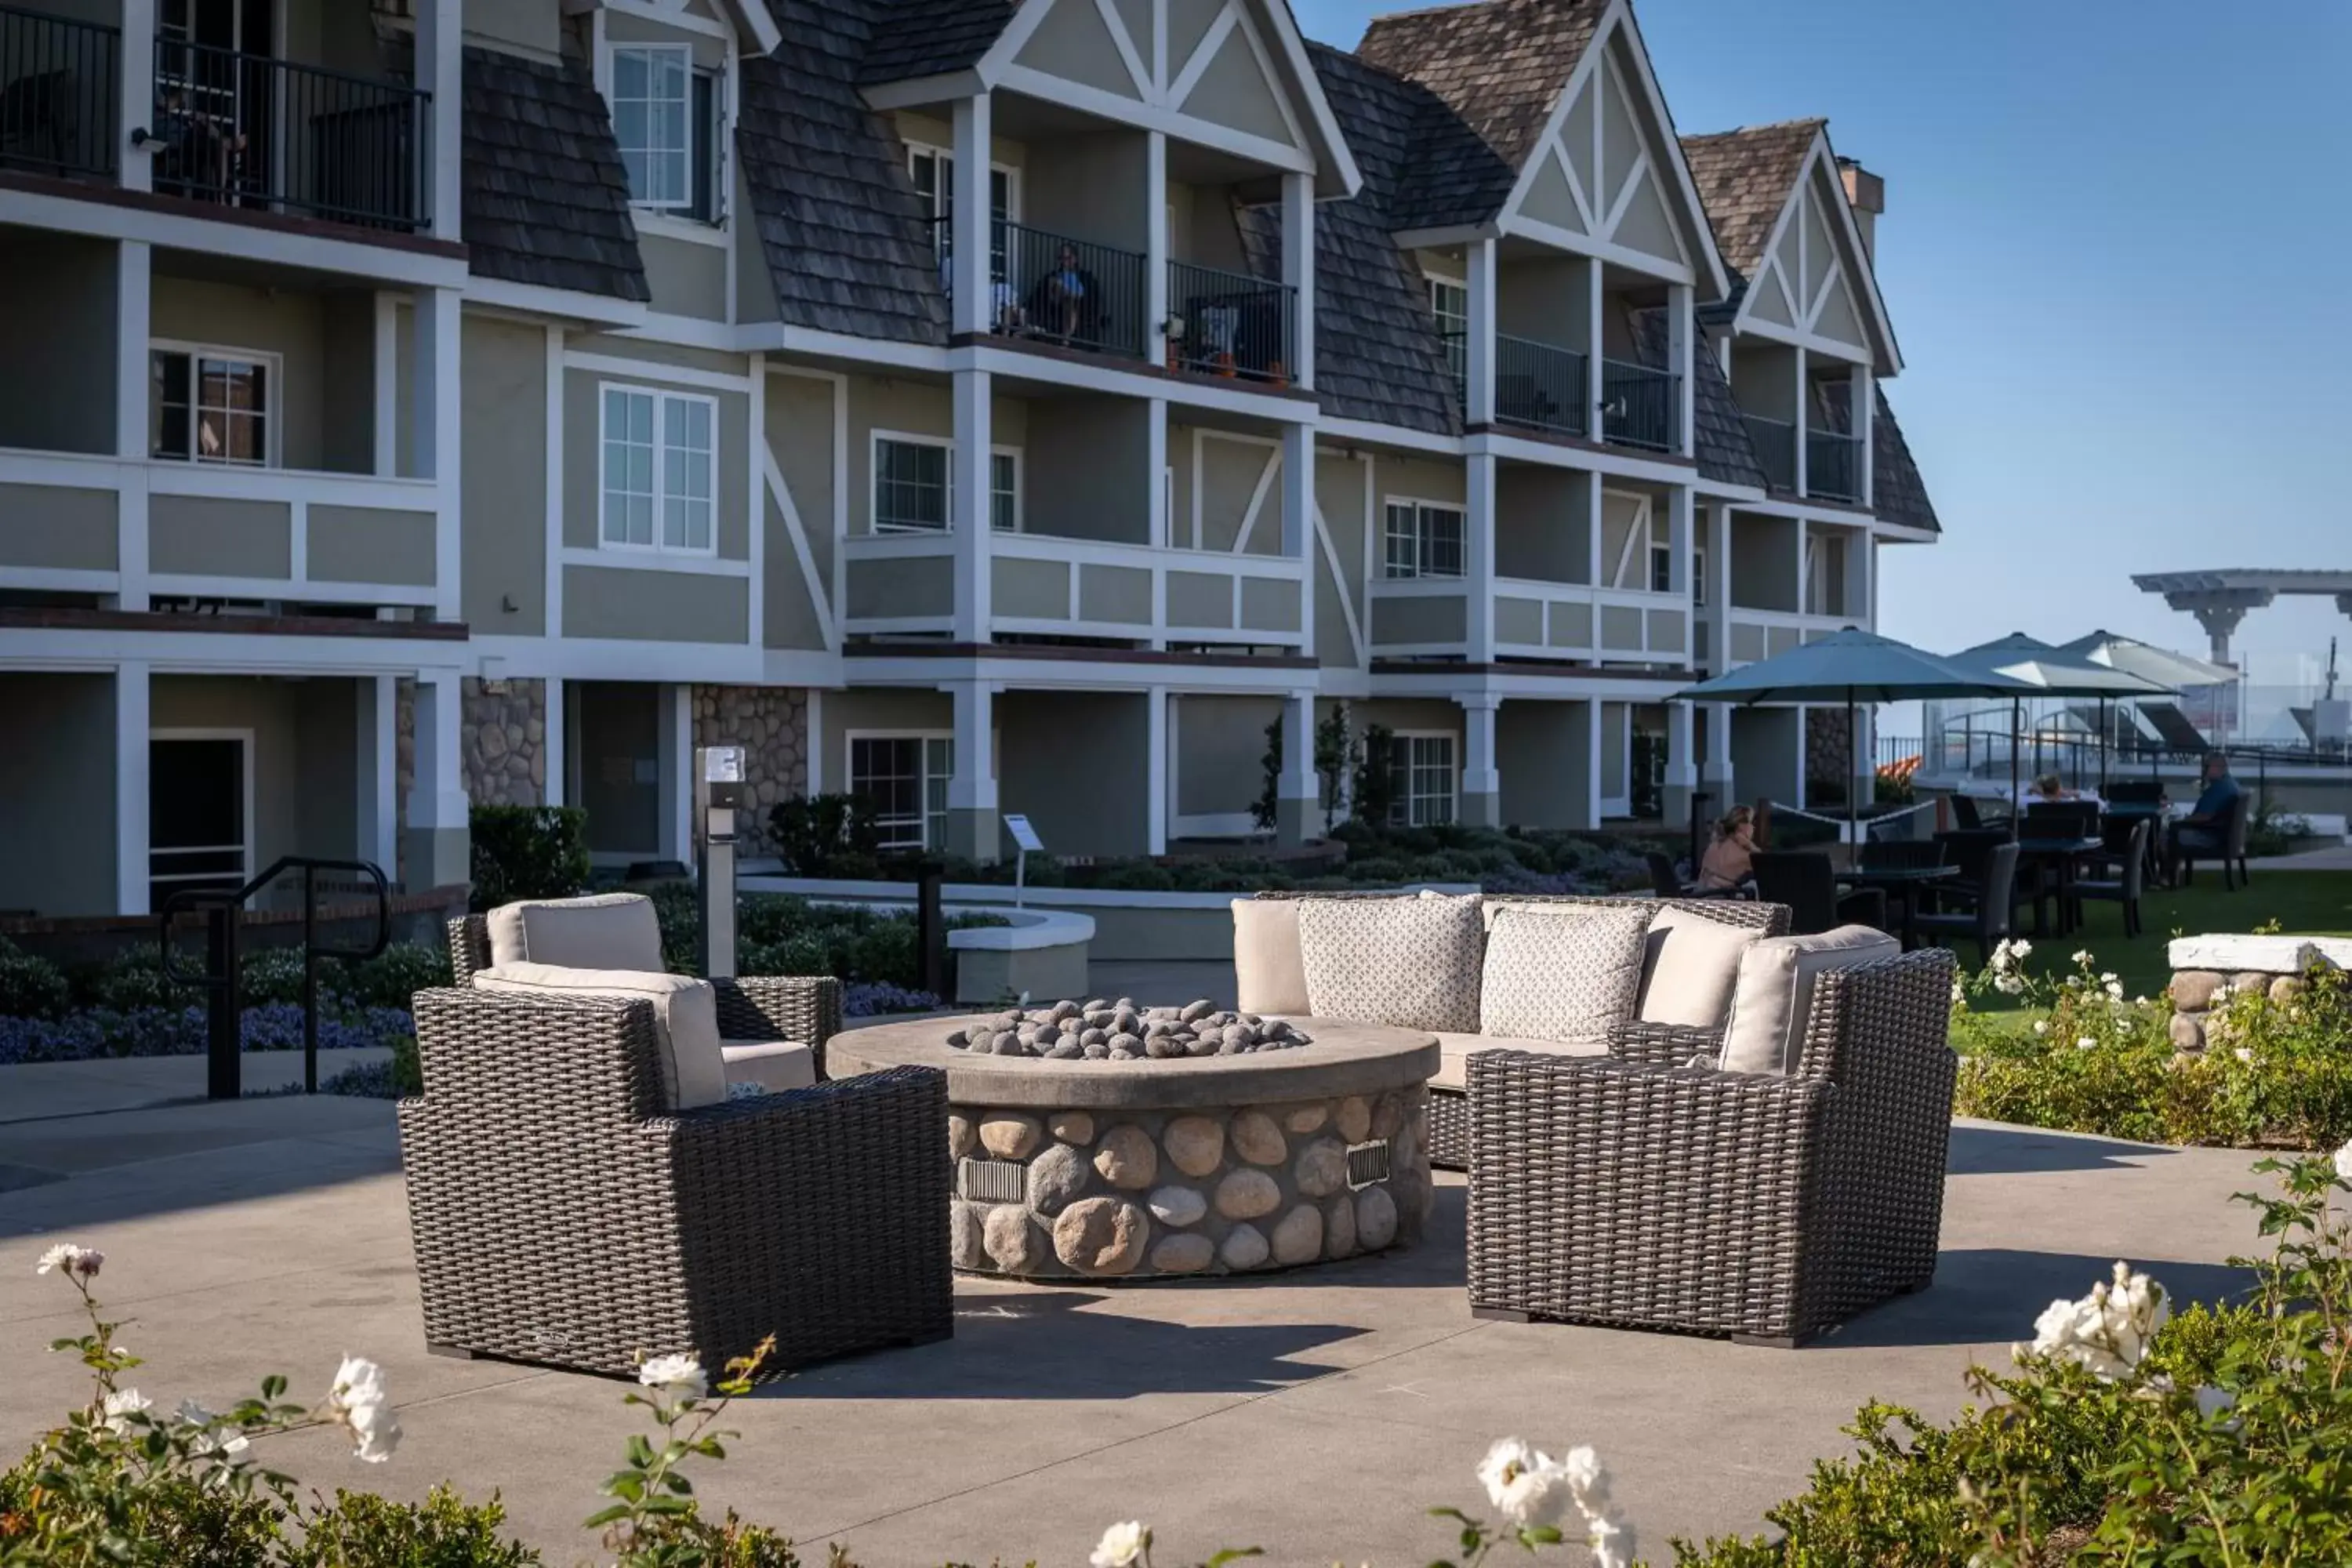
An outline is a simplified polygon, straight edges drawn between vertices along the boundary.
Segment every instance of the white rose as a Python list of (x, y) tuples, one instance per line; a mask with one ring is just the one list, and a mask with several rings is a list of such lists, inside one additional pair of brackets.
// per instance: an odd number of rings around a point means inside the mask
[(1556, 1523), (1567, 1501), (1565, 1479), (1556, 1462), (1518, 1437), (1496, 1440), (1477, 1468), (1477, 1476), (1486, 1489), (1491, 1502), (1512, 1524), (1525, 1528)]
[(2333, 1162), (2339, 1181), (2352, 1184), (2352, 1142), (2347, 1142), (2334, 1153)]
[(676, 1353), (649, 1358), (640, 1364), (637, 1376), (642, 1385), (667, 1392), (680, 1398), (700, 1399), (708, 1394), (708, 1380), (698, 1359), (691, 1353)]
[(2039, 1036), (2047, 1035), (2049, 1026), (2046, 1020), (2035, 1020), (2031, 1027), (2035, 1035)]
[(1144, 1560), (1151, 1541), (1150, 1531), (1142, 1522), (1131, 1521), (1113, 1524), (1106, 1530), (1089, 1558), (1091, 1568), (1129, 1568)]
[(101, 1403), (102, 1423), (106, 1429), (118, 1436), (127, 1435), (131, 1429), (131, 1416), (142, 1414), (152, 1408), (152, 1403), (133, 1388), (125, 1388), (105, 1395)]

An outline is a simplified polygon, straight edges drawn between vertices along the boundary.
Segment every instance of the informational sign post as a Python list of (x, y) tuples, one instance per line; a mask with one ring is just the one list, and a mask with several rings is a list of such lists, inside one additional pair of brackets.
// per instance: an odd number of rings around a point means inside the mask
[(732, 978), (736, 971), (736, 885), (737, 814), (744, 803), (744, 749), (736, 745), (698, 748), (695, 753), (694, 796), (698, 858), (698, 888), (701, 902), (705, 977), (712, 979)]
[(1006, 814), (1002, 818), (1004, 827), (1016, 844), (1015, 908), (1022, 908), (1025, 893), (1025, 855), (1033, 851), (1043, 852), (1045, 847), (1028, 818), (1023, 814)]

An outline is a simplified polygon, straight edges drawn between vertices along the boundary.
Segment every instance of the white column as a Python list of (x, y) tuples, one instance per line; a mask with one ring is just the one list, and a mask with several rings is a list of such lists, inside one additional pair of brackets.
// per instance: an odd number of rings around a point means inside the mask
[(1299, 608), (1303, 654), (1313, 658), (1317, 650), (1316, 617), (1317, 584), (1315, 519), (1315, 427), (1307, 424), (1291, 424), (1283, 428), (1279, 481), (1282, 510), (1283, 552), (1286, 557), (1305, 563)]
[[(116, 457), (142, 464), (149, 457), (151, 304), (151, 247), (146, 242), (122, 241), (116, 247)], [(116, 608), (141, 613), (149, 608), (148, 578), (149, 558), (148, 496), (143, 479), (135, 477), (119, 491), (117, 528), (118, 583)], [(126, 176), (133, 164), (144, 174), (146, 160), (132, 153), (123, 159)], [(145, 6), (152, 28), (152, 1)], [(145, 868), (142, 861), (141, 875), (143, 899)]]
[(1668, 367), (1677, 378), (1676, 428), (1675, 449), (1686, 457), (1695, 454), (1695, 342), (1697, 330), (1694, 313), (1694, 289), (1686, 284), (1668, 285)]
[(945, 683), (953, 701), (953, 770), (949, 783), (948, 851), (977, 860), (992, 861), (1001, 858), (998, 783), (994, 769), (992, 710), (994, 688), (980, 680), (960, 680)]
[(1604, 702), (1596, 696), (1584, 702), (1585, 728), (1583, 819), (1578, 826), (1584, 830), (1592, 831), (1601, 828), (1603, 789)]
[(419, 0), (415, 6), (415, 69), (417, 87), (430, 93), (430, 122), (423, 140), (426, 153), (425, 190), (431, 233), (437, 238), (453, 241), (461, 238), (462, 120), (462, 0)]
[(406, 884), (415, 890), (469, 883), (469, 800), (463, 784), (461, 739), (462, 683), (455, 669), (419, 672), (414, 689), (413, 777), (407, 814)]
[(694, 862), (692, 814), (693, 688), (689, 684), (662, 683), (657, 692), (657, 858), (675, 860), (690, 867)]
[(1465, 724), (1465, 742), (1460, 791), (1463, 820), (1466, 826), (1500, 826), (1499, 776), (1496, 760), (1496, 728), (1500, 699), (1491, 694), (1478, 693), (1461, 698)]
[(1496, 297), (1496, 243), (1491, 238), (1469, 241), (1465, 247), (1466, 316), (1465, 424), (1473, 428), (1492, 424), (1494, 416)]
[[(1168, 364), (1166, 325), (1170, 312), (1169, 279), (1171, 240), (1168, 217), (1165, 132), (1155, 130), (1146, 132), (1146, 162), (1145, 194), (1147, 247), (1145, 261), (1145, 352), (1149, 364), (1156, 368)], [(1154, 484), (1160, 483), (1155, 468)]]
[(982, 333), (992, 327), (991, 249), (992, 210), (990, 195), (992, 145), (991, 98), (984, 91), (955, 101), (953, 108), (954, 173), (951, 194), (952, 219), (950, 277), (951, 331), (957, 335)]
[[(1587, 470), (1584, 475), (1587, 491), (1586, 508), (1589, 520), (1588, 537), (1587, 581), (1596, 589), (1609, 585), (1603, 568), (1611, 563), (1605, 562), (1605, 528), (1603, 483), (1602, 477), (1598, 470)], [(1596, 653), (1600, 646), (1599, 611), (1596, 605), (1593, 641)]]
[(990, 640), (992, 621), (992, 574), (990, 521), (992, 378), (988, 371), (957, 370), (952, 376), (954, 445), (950, 460), (950, 524), (954, 558), (954, 641), (974, 645)]
[(1311, 689), (1289, 692), (1282, 710), (1283, 763), (1276, 787), (1276, 842), (1286, 847), (1301, 843), (1319, 830), (1318, 782), (1313, 758), (1315, 693)]
[[(125, 189), (144, 191), (152, 189), (152, 158), (158, 144), (151, 139), (142, 148), (131, 145), (131, 135), (135, 130), (152, 133), (155, 105), (154, 40), (157, 29), (157, 0), (120, 0), (121, 28), (118, 38), (121, 73), (119, 98), (119, 121), (114, 132), (120, 164), (120, 182)], [(143, 901), (145, 870), (141, 871)]]
[(1857, 498), (1858, 503), (1866, 508), (1874, 504), (1875, 399), (1874, 370), (1869, 364), (1856, 364), (1851, 372), (1849, 400), (1853, 433), (1857, 438)]
[(542, 805), (560, 806), (571, 804), (567, 772), (568, 761), (567, 683), (560, 677), (549, 676), (544, 679), (542, 760), (543, 784), (540, 799)]
[(116, 914), (138, 917), (150, 913), (150, 760), (151, 712), (150, 671), (147, 663), (132, 661), (118, 665), (114, 676), (115, 825)]
[(1476, 452), (1466, 458), (1464, 563), (1464, 583), (1467, 597), (1465, 611), (1465, 660), (1473, 665), (1489, 665), (1496, 659), (1494, 621), (1495, 584), (1495, 547), (1497, 459), (1491, 453)]
[(1597, 442), (1605, 438), (1606, 429), (1604, 408), (1606, 399), (1603, 266), (1598, 259), (1589, 260), (1584, 267), (1586, 291), (1587, 396), (1589, 400), (1587, 436)]
[(1315, 345), (1315, 258), (1316, 253), (1314, 174), (1296, 172), (1283, 175), (1282, 246), (1284, 281), (1293, 292), (1295, 315), (1290, 377), (1294, 384), (1305, 389), (1314, 385)]
[(1808, 431), (1812, 419), (1808, 399), (1807, 353), (1801, 345), (1791, 349), (1792, 398), (1792, 455), (1795, 493), (1801, 497), (1808, 494)]
[(1694, 589), (1692, 572), (1696, 530), (1696, 500), (1694, 488), (1685, 484), (1670, 489), (1667, 499), (1668, 538), (1670, 560), (1669, 590), (1687, 605)]
[(1711, 673), (1720, 674), (1728, 669), (1732, 572), (1732, 525), (1729, 504), (1717, 500), (1708, 505), (1703, 525), (1706, 533), (1706, 617), (1709, 629), (1709, 667)]
[(1162, 397), (1147, 400), (1148, 540), (1154, 548), (1168, 548), (1172, 544), (1173, 520), (1169, 517), (1170, 488), (1168, 478), (1168, 403)]
[(397, 682), (391, 674), (355, 678), (356, 822), (354, 858), (377, 865), (390, 880), (398, 876), (397, 725)]
[(1169, 767), (1170, 695), (1164, 688), (1154, 687), (1145, 691), (1147, 734), (1145, 786), (1147, 796), (1147, 855), (1165, 855), (1169, 833), (1170, 798), (1172, 786)]
[(417, 289), (413, 298), (412, 473), (436, 481), (436, 618), (448, 622), (462, 619), (460, 590), (460, 454), (462, 422), (459, 391), (460, 292), (456, 289)]

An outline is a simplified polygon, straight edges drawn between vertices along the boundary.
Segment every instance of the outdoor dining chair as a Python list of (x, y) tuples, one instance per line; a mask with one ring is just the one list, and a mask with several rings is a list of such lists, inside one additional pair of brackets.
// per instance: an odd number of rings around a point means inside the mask
[(1882, 931), (1888, 930), (1887, 900), (1881, 889), (1862, 889), (1842, 895), (1837, 891), (1834, 870), (1826, 854), (1801, 851), (1759, 851), (1752, 857), (1752, 869), (1760, 900), (1787, 905), (1791, 912), (1791, 934), (1818, 934), (1845, 924), (1860, 924)]
[(2084, 858), (2084, 866), (2098, 874), (2077, 878), (2072, 888), (2077, 900), (2118, 902), (2121, 910), (2125, 935), (2128, 938), (2138, 936), (2141, 927), (2139, 904), (2146, 883), (2148, 839), (2153, 823), (2144, 817), (2131, 824), (2120, 845)]
[(1940, 936), (1974, 937), (1980, 963), (1989, 963), (1992, 944), (2012, 933), (2011, 913), (2019, 853), (2016, 843), (2005, 841), (1990, 846), (1983, 857), (1981, 877), (1973, 886), (1955, 885), (1939, 889), (1939, 903), (1955, 907), (1916, 916), (1913, 929), (1924, 939)]

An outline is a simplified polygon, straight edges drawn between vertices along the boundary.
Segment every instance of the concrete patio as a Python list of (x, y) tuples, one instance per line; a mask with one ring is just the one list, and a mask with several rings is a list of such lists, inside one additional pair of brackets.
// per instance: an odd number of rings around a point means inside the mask
[[(2222, 1259), (2252, 1246), (2252, 1226), (2227, 1194), (2248, 1185), (2251, 1157), (1966, 1124), (1956, 1129), (1942, 1268), (1933, 1289), (1865, 1316), (1819, 1346), (1783, 1353), (1685, 1337), (1472, 1321), (1462, 1292), (1463, 1186), (1447, 1179), (1430, 1240), (1412, 1252), (1251, 1282), (1118, 1289), (962, 1283), (953, 1342), (819, 1368), (769, 1387), (730, 1413), (733, 1459), (699, 1474), (703, 1494), (810, 1542), (846, 1540), (864, 1564), (1079, 1561), (1107, 1521), (1140, 1516), (1158, 1528), (1166, 1559), (1192, 1561), (1222, 1544), (1259, 1545), (1282, 1563), (1423, 1562), (1442, 1542), (1423, 1506), (1479, 1501), (1471, 1467), (1496, 1434), (1601, 1447), (1646, 1550), (1663, 1558), (1667, 1534), (1761, 1529), (1763, 1510), (1803, 1484), (1811, 1460), (1844, 1447), (1837, 1427), (1871, 1394), (1938, 1412), (1956, 1406), (1971, 1358), (2000, 1358), (2053, 1295), (2079, 1293), (2117, 1256), (2148, 1267), (2180, 1297), (2216, 1298), (2235, 1285)], [(106, 1250), (103, 1298), (148, 1363), (136, 1383), (159, 1403), (233, 1398), (273, 1369), (315, 1397), (346, 1351), (384, 1363), (408, 1436), (391, 1465), (362, 1468), (326, 1429), (268, 1439), (261, 1457), (312, 1483), (368, 1485), (409, 1497), (446, 1478), (475, 1497), (501, 1491), (519, 1531), (566, 1563), (593, 1544), (576, 1530), (633, 1425), (615, 1382), (424, 1353), (391, 1109), (383, 1102), (294, 1097), (38, 1117), (0, 1124), (0, 1308), (16, 1374), (0, 1384), (0, 1437), (14, 1452), (80, 1396), (76, 1366), (27, 1350), (75, 1328), (67, 1288), (31, 1271), (40, 1247), (63, 1237)]]

